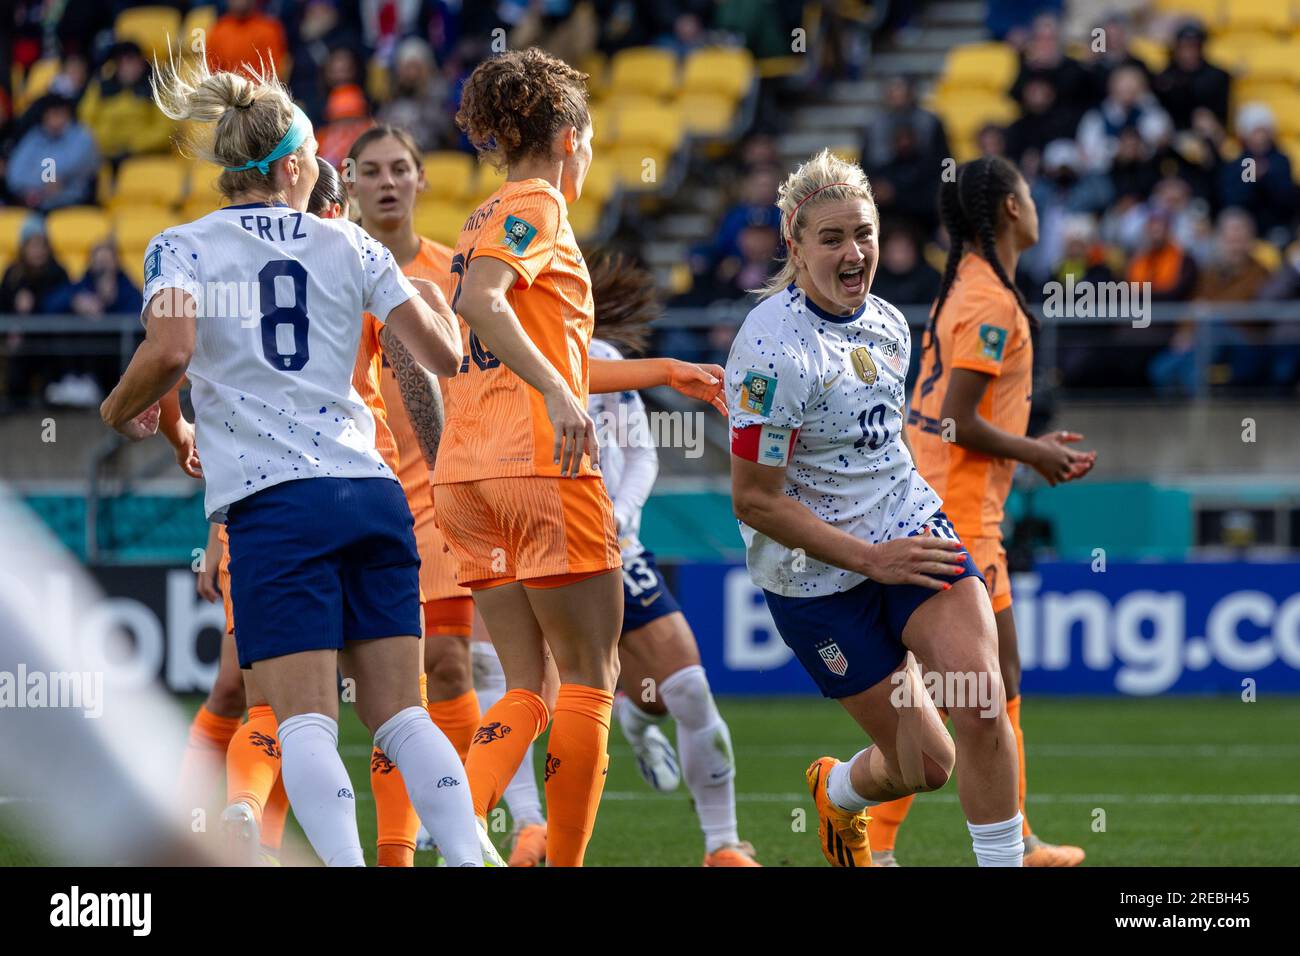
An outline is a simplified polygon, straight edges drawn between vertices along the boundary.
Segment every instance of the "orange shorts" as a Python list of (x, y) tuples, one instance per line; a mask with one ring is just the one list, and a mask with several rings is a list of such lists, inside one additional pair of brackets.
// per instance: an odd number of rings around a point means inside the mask
[(1000, 537), (963, 538), (962, 540), (976, 566), (984, 577), (990, 597), (993, 611), (996, 614), (1012, 606), (1012, 599), (1006, 554)]
[(426, 636), (446, 635), (468, 638), (472, 631), (474, 606), (472, 597), (465, 596), (424, 601), (423, 607)]
[(560, 586), (590, 575), (622, 566), (611, 502), (601, 477), (570, 478), (526, 476), (435, 485), (434, 513), (457, 565), (457, 582), (464, 587), (481, 588), (519, 581), (543, 586)]
[(229, 564), (229, 546), (223, 550), (223, 555), (218, 567), (218, 586), (220, 590), (224, 607), (226, 634), (233, 635), (234, 631), (233, 605), (231, 595)]

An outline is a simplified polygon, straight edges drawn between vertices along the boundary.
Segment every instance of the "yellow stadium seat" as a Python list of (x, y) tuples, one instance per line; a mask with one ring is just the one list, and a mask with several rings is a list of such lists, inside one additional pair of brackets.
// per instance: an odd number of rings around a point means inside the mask
[(476, 178), (473, 194), (474, 202), (481, 202), (497, 190), (505, 180), (506, 172), (497, 169), (486, 161), (479, 161), (478, 166), (478, 174)]
[(110, 206), (115, 209), (153, 205), (168, 207), (178, 206), (185, 197), (190, 166), (185, 160), (171, 156), (151, 156), (126, 159), (119, 168)]
[[(1279, 95), (1273, 99), (1265, 101), (1271, 109), (1277, 124), (1279, 135), (1287, 136), (1300, 134), (1300, 92), (1292, 91), (1284, 96)], [(1248, 101), (1238, 101), (1238, 107), (1243, 103)], [(1234, 125), (1232, 132), (1236, 132)]]
[(469, 198), (473, 192), (475, 158), (464, 152), (443, 151), (425, 154), (422, 158), (427, 188), (422, 197), (444, 199), (459, 202)]
[(73, 206), (51, 212), (46, 220), (46, 231), (55, 256), (76, 280), (84, 271), (90, 249), (110, 234), (111, 223), (106, 213), (97, 207), (85, 206)]
[(674, 107), (656, 104), (648, 105), (642, 102), (637, 102), (625, 109), (620, 105), (618, 111), (618, 143), (620, 148), (632, 145), (643, 145), (653, 150), (673, 152), (683, 139), (683, 125), (681, 115)]
[(1277, 41), (1258, 34), (1246, 34), (1232, 33), (1211, 37), (1206, 43), (1204, 52), (1206, 60), (1216, 66), (1235, 74), (1243, 74), (1248, 68), (1248, 57), (1252, 47)]
[(613, 164), (604, 159), (598, 158), (592, 163), (584, 182), (580, 202), (590, 201), (602, 204), (611, 196), (617, 187), (616, 169)]
[(118, 16), (114, 26), (115, 38), (120, 41), (131, 40), (138, 45), (147, 59), (156, 55), (160, 62), (167, 60), (167, 48), (169, 37), (173, 46), (188, 48), (189, 44), (181, 42), (181, 13), (174, 8), (162, 6), (144, 6), (123, 10)]
[(712, 93), (685, 93), (676, 101), (685, 130), (691, 134), (701, 136), (722, 136), (730, 130), (736, 115), (736, 105), (728, 96)]
[(1229, 0), (1222, 5), (1223, 24), (1228, 30), (1289, 31), (1295, 20), (1294, 14), (1287, 0)]
[(1014, 81), (1018, 70), (1018, 60), (1012, 49), (1004, 44), (993, 42), (983, 42), (956, 47), (949, 52), (945, 62), (941, 81), (943, 86), (966, 91), (985, 90), (1001, 93), (1009, 89)]
[[(30, 214), (26, 209), (18, 207), (0, 207), (0, 263), (7, 265), (15, 257), (19, 244), (19, 240), (22, 227)], [(0, 264), (0, 272), (4, 266)]]
[(608, 57), (598, 51), (593, 51), (583, 56), (578, 63), (577, 68), (588, 75), (587, 87), (590, 95), (597, 98), (602, 95), (608, 84), (608, 72), (609, 66)]
[(195, 40), (202, 36), (205, 40), (208, 33), (217, 19), (217, 9), (215, 5), (205, 5), (192, 8), (185, 16), (181, 28), (180, 34), (185, 51), (189, 51), (196, 45)]
[(612, 102), (603, 100), (589, 104), (589, 114), (593, 130), (593, 142), (599, 144), (599, 148), (604, 148), (617, 141), (617, 122), (616, 111)]
[(49, 90), (50, 85), (61, 69), (61, 61), (56, 58), (44, 58), (33, 63), (16, 97), (16, 113), (20, 112)]
[(1244, 61), (1244, 75), (1253, 81), (1295, 82), (1300, 76), (1300, 45), (1288, 42), (1257, 43), (1246, 51)]
[(959, 139), (974, 135), (980, 127), (990, 122), (1005, 125), (1015, 120), (1020, 112), (1018, 105), (1009, 98), (976, 91), (964, 95), (948, 94), (933, 99), (931, 107), (942, 119), (947, 133), (951, 139)]
[(225, 202), (223, 197), (215, 194), (211, 195), (191, 195), (181, 208), (176, 218), (180, 222), (192, 222), (201, 218), (221, 207)]
[(707, 47), (696, 50), (688, 56), (683, 74), (682, 93), (709, 93), (722, 95), (737, 100), (745, 96), (753, 84), (755, 77), (754, 58), (748, 50), (738, 47)]
[(186, 203), (200, 203), (216, 205), (224, 201), (224, 198), (217, 188), (217, 182), (223, 171), (220, 167), (208, 162), (196, 160), (190, 163)]
[(669, 50), (653, 47), (632, 47), (617, 52), (612, 59), (610, 83), (611, 93), (616, 96), (628, 94), (662, 97), (669, 95), (677, 86), (677, 63), (674, 54)]
[(594, 234), (599, 225), (602, 209), (602, 205), (584, 193), (583, 197), (576, 203), (571, 205), (568, 210), (569, 220), (575, 236), (581, 242)]
[(157, 234), (183, 222), (177, 213), (163, 206), (142, 206), (118, 211), (113, 216), (113, 232), (119, 250), (129, 250), (144, 249)]
[(1293, 180), (1300, 176), (1300, 136), (1294, 135), (1280, 137), (1277, 144), (1279, 149), (1287, 156), (1291, 163)]
[[(1151, 5), (1155, 11), (1165, 14), (1200, 19), (1208, 29), (1222, 23), (1224, 0), (1155, 0)], [(1228, 0), (1230, 4), (1237, 0)]]
[(1164, 70), (1168, 64), (1168, 50), (1166, 46), (1144, 37), (1132, 37), (1129, 41), (1129, 49), (1132, 54), (1144, 63), (1154, 73), (1158, 73)]
[(414, 213), (414, 222), (417, 233), (434, 241), (454, 247), (468, 213), (465, 205), (434, 201), (417, 204)]
[(620, 146), (615, 149), (610, 157), (617, 180), (624, 188), (634, 192), (653, 191), (657, 190), (667, 174), (671, 157), (669, 153), (656, 151), (634, 144), (630, 146)]

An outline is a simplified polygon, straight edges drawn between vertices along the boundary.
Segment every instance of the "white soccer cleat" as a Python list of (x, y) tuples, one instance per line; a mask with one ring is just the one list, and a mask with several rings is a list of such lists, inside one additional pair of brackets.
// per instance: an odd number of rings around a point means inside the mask
[(679, 787), (681, 776), (677, 755), (670, 741), (658, 727), (652, 725), (647, 727), (642, 737), (640, 745), (633, 745), (633, 750), (641, 776), (652, 789), (662, 792), (671, 792)]
[(480, 818), (476, 820), (476, 827), (483, 856), (483, 866), (488, 867), (496, 867), (507, 868), (507, 861), (502, 857), (490, 838), (484, 821)]
[(421, 824), (418, 831), (416, 839), (416, 851), (429, 851), (437, 849), (436, 843), (425, 826)]
[(232, 865), (243, 866), (257, 866), (260, 862), (260, 828), (253, 810), (247, 803), (237, 802), (228, 806), (221, 815), (220, 824), (222, 839)]

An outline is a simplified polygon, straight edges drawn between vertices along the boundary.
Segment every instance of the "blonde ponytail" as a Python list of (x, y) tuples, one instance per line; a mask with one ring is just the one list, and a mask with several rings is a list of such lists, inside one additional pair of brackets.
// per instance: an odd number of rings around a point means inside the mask
[(808, 209), (825, 202), (859, 199), (867, 201), (875, 210), (875, 201), (868, 179), (859, 165), (839, 158), (828, 149), (824, 149), (796, 169), (779, 187), (777, 205), (781, 213), (782, 235), (788, 249), (780, 270), (761, 288), (752, 291), (765, 298), (783, 291), (796, 279), (796, 267), (790, 251), (790, 243), (801, 240)]
[[(273, 63), (262, 60), (256, 68), (246, 64), (249, 75), (224, 71), (210, 72), (204, 48), (198, 51), (192, 63), (179, 63), (169, 45), (167, 63), (160, 66), (155, 58), (151, 83), (154, 102), (162, 113), (173, 120), (216, 125), (210, 129), (190, 134), (180, 145), (183, 153), (223, 167), (240, 166), (267, 155), (284, 136), (294, 118), (292, 98), (277, 77)], [(216, 186), (228, 198), (247, 192), (277, 193), (274, 184), (256, 169), (222, 172)]]

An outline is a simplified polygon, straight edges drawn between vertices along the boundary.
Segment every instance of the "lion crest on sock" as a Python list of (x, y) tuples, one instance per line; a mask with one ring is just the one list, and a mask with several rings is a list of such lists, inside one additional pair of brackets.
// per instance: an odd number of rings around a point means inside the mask
[(495, 740), (502, 739), (511, 732), (512, 728), (508, 725), (504, 725), (497, 721), (478, 728), (473, 737), (472, 743), (481, 745), (490, 743)]

